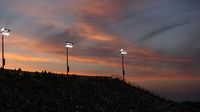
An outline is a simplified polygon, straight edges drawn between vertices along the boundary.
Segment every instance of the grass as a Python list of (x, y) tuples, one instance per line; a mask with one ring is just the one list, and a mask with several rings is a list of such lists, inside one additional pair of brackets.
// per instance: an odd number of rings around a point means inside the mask
[(107, 77), (99, 77), (81, 76), (75, 75), (69, 76), (65, 76), (60, 74), (32, 72), (22, 72), (14, 70), (0, 70), (0, 112), (84, 112), (147, 112), (198, 112), (187, 107), (165, 99), (158, 96), (147, 90), (132, 83), (128, 83), (121, 80), (117, 78)]

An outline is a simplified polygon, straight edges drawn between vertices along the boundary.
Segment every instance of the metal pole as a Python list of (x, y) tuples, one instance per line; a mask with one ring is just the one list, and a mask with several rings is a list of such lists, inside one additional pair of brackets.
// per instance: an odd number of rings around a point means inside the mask
[(67, 71), (67, 75), (69, 75), (69, 71), (68, 58), (68, 47), (66, 47), (66, 59)]
[(122, 68), (123, 80), (124, 80), (125, 73), (124, 66), (124, 55), (122, 53)]
[(5, 64), (4, 51), (4, 35), (2, 35), (2, 68), (4, 69)]

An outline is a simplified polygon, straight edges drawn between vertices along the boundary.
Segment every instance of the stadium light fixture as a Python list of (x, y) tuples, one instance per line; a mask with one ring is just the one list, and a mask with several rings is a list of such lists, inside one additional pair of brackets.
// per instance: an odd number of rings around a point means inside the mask
[(124, 49), (119, 50), (121, 51), (121, 54), (126, 55), (128, 54), (126, 50)]
[(66, 41), (65, 43), (66, 51), (66, 65), (67, 71), (67, 75), (69, 75), (69, 69), (68, 56), (68, 48), (73, 48), (73, 43), (71, 42)]
[(124, 63), (124, 55), (127, 55), (128, 53), (126, 49), (122, 49), (120, 50), (122, 57), (122, 69), (123, 81), (124, 79), (125, 74)]
[(1, 30), (2, 40), (2, 68), (4, 69), (5, 64), (4, 51), (4, 37), (6, 37), (10, 35), (10, 30), (5, 28), (1, 28), (0, 32)]
[(66, 48), (73, 48), (73, 43), (71, 42), (66, 42)]

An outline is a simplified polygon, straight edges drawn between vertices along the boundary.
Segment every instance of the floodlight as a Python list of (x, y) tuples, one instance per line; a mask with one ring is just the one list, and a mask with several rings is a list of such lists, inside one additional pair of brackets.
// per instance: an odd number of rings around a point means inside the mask
[(69, 48), (73, 48), (73, 43), (71, 42), (66, 42), (66, 47)]
[(122, 49), (120, 50), (122, 55), (125, 55), (129, 53), (124, 49)]
[(10, 30), (3, 28), (1, 28), (1, 32), (2, 36), (9, 36), (10, 34), (10, 32), (9, 34)]
[(69, 74), (69, 70), (68, 57), (68, 48), (73, 48), (73, 43), (71, 42), (65, 41), (66, 53), (66, 58), (67, 72), (67, 76)]
[(2, 39), (2, 68), (4, 69), (5, 64), (4, 51), (4, 37), (11, 35), (10, 34), (10, 30), (9, 29), (1, 28), (0, 33), (1, 31)]
[(120, 52), (121, 50), (122, 62), (122, 69), (123, 81), (124, 79), (125, 74), (124, 63), (124, 55), (127, 55), (129, 53), (125, 50), (127, 49), (121, 49)]
[(1, 28), (1, 32), (3, 32), (5, 29), (6, 28)]

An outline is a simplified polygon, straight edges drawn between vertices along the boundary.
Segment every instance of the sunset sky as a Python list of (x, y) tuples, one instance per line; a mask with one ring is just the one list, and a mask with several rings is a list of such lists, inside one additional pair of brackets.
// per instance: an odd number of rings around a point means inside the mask
[(65, 73), (66, 69), (65, 44), (65, 40), (74, 42), (74, 48), (69, 50), (70, 69), (70, 73), (85, 75), (99, 75), (116, 76), (121, 74), (121, 61), (120, 48), (126, 48), (129, 54), (125, 56), (126, 72), (126, 79), (134, 82), (161, 95), (176, 101), (190, 100), (195, 101), (200, 100), (200, 0), (0, 0), (0, 27), (4, 27), (11, 30), (11, 35), (5, 39), (5, 46), (6, 68), (13, 69), (21, 67), (23, 70), (36, 71), (40, 71), (45, 70), (60, 73)]

